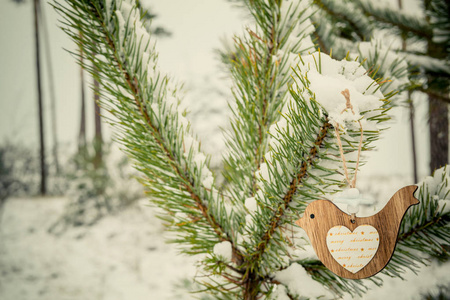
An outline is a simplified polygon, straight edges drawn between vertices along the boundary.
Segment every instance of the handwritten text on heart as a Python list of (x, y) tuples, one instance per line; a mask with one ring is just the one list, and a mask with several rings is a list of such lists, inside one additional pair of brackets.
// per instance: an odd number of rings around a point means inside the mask
[(359, 225), (352, 233), (346, 226), (337, 226), (333, 227), (328, 231), (326, 241), (329, 250), (333, 258), (343, 267), (352, 273), (356, 273), (366, 266), (371, 261), (378, 249), (379, 243), (379, 235), (377, 230), (373, 226), (367, 225)]

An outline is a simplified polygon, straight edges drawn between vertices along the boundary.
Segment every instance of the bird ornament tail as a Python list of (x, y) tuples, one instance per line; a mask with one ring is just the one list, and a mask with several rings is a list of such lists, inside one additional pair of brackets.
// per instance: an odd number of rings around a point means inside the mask
[(370, 217), (358, 217), (345, 213), (329, 200), (317, 200), (310, 203), (306, 208), (303, 217), (295, 222), (299, 226), (305, 230), (317, 255), (325, 266), (338, 276), (351, 279), (363, 279), (374, 275), (381, 271), (388, 263), (393, 255), (401, 222), (408, 208), (420, 202), (413, 196), (418, 186), (413, 185), (404, 187), (395, 193), (381, 211)]

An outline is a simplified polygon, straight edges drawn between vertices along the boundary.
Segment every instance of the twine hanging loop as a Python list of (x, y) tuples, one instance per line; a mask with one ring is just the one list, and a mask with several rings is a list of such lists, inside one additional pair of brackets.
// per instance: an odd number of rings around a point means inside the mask
[[(360, 126), (360, 142), (359, 142), (357, 158), (354, 177), (351, 181), (350, 178), (344, 153), (342, 143), (340, 136), (339, 127), (339, 123), (336, 124), (335, 131), (338, 144), (343, 165), (345, 177), (350, 188), (355, 188), (356, 186), (357, 173), (358, 171), (362, 146), (363, 136), (363, 129), (360, 120), (357, 121)], [(341, 114), (348, 110), (349, 110), (355, 115), (354, 109), (350, 99), (350, 93), (347, 88), (340, 93), (345, 97), (346, 101), (346, 109), (342, 110)]]
[[(346, 180), (350, 188), (356, 188), (357, 173), (358, 171), (362, 146), (363, 136), (363, 129), (360, 120), (357, 120), (360, 127), (360, 138), (356, 163), (355, 172), (353, 179), (351, 181), (349, 174), (346, 161), (344, 154), (342, 143), (339, 130), (339, 123), (336, 124), (335, 131), (337, 139), (341, 157), (343, 163), (343, 167)], [(340, 93), (345, 97), (346, 101), (346, 108), (342, 110), (341, 114), (348, 110), (350, 110), (355, 116), (355, 112), (353, 106), (350, 99), (350, 93), (347, 88)], [(350, 218), (351, 223), (354, 224), (356, 223), (356, 213), (352, 211)]]

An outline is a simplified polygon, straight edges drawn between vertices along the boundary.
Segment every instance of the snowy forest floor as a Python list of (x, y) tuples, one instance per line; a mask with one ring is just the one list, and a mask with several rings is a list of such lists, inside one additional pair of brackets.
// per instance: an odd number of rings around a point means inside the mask
[(154, 209), (146, 207), (141, 201), (114, 216), (106, 217), (93, 226), (73, 228), (58, 238), (46, 231), (61, 214), (67, 201), (65, 198), (37, 198), (25, 199), (17, 198), (7, 201), (4, 210), (0, 235), (0, 299), (5, 300), (70, 300), (81, 299), (85, 300), (160, 299), (187, 299), (187, 295), (180, 295), (183, 291), (177, 288), (184, 278), (192, 278), (195, 272), (193, 261), (183, 256), (177, 256), (174, 247), (165, 243), (163, 227), (159, 219), (154, 216)]
[[(73, 228), (58, 238), (46, 231), (49, 227), (61, 214), (68, 200), (64, 198), (12, 198), (6, 202), (0, 224), (0, 300), (73, 300), (77, 299), (90, 300), (113, 300), (126, 299), (141, 300), (192, 299), (184, 287), (195, 275), (194, 259), (177, 254), (174, 245), (164, 243), (165, 232), (160, 220), (155, 217), (155, 209), (147, 206), (148, 200), (140, 200), (125, 210), (112, 216), (105, 217), (93, 226)], [(437, 284), (449, 284), (450, 264), (441, 265), (433, 262), (430, 267), (422, 268), (418, 276), (410, 272), (405, 274), (406, 281), (386, 278), (383, 288), (374, 288), (361, 299), (420, 299), (422, 294), (433, 290)]]

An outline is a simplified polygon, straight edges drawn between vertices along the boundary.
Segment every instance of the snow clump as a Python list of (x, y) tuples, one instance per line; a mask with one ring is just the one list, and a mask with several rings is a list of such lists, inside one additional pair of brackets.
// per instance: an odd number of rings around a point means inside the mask
[(227, 241), (223, 241), (223, 242), (218, 243), (214, 246), (213, 250), (214, 254), (223, 258), (228, 261), (231, 261), (232, 257), (232, 247), (231, 243)]
[[(439, 208), (441, 215), (450, 213), (450, 165), (445, 166), (436, 170), (432, 176), (428, 176), (419, 184), (420, 190), (425, 189), (428, 194), (432, 196), (432, 200), (436, 201)], [(416, 192), (416, 196), (417, 194), (420, 192)]]
[(255, 212), (257, 209), (257, 203), (255, 197), (250, 197), (245, 200), (245, 206), (249, 212)]
[[(384, 103), (382, 100), (384, 97), (377, 84), (372, 78), (367, 75), (367, 72), (359, 62), (342, 60), (338, 61), (323, 53), (316, 52), (316, 53), (302, 57), (302, 62), (298, 67), (300, 72), (307, 81), (307, 85), (303, 91), (305, 99), (309, 99), (311, 94), (315, 95), (315, 100), (323, 107), (329, 118), (333, 126), (340, 125), (345, 131), (347, 126), (353, 125), (354, 129), (359, 130), (359, 125), (355, 121), (360, 120), (362, 126), (364, 130), (377, 130), (378, 128), (375, 122), (367, 120), (367, 118), (376, 115)], [(347, 98), (341, 93), (348, 89), (353, 110), (347, 109)]]
[(280, 282), (287, 287), (291, 294), (295, 294), (300, 295), (307, 298), (317, 298), (321, 297), (328, 298), (332, 298), (333, 296), (331, 293), (323, 289), (323, 286), (318, 282), (312, 279), (311, 277), (301, 265), (297, 264), (293, 264), (285, 269), (276, 273), (274, 279)]
[[(318, 116), (327, 115), (329, 121), (333, 127), (338, 128), (345, 134), (348, 130), (360, 131), (361, 127), (365, 131), (379, 132), (377, 121), (370, 118), (380, 115), (384, 109), (384, 96), (380, 90), (378, 83), (368, 76), (367, 72), (359, 62), (346, 60), (338, 61), (323, 53), (317, 52), (309, 55), (301, 56), (297, 72), (301, 77), (297, 82), (299, 96), (309, 105), (314, 101), (319, 104)], [(271, 182), (273, 172), (281, 175), (285, 172), (290, 173), (291, 167), (286, 158), (279, 158), (278, 162), (273, 159), (273, 153), (280, 152), (285, 137), (294, 138), (295, 131), (292, 123), (295, 118), (295, 114), (304, 114), (298, 110), (297, 100), (289, 96), (282, 109), (279, 121), (271, 125), (269, 129), (270, 136), (269, 143), (271, 150), (265, 154), (266, 163), (261, 164), (256, 177), (262, 182)], [(341, 166), (333, 161), (320, 161), (330, 169), (337, 169)], [(346, 154), (347, 160), (355, 160), (356, 151)], [(354, 139), (347, 135), (346, 140), (351, 141), (357, 146), (359, 139)], [(344, 91), (349, 92), (344, 95)]]

